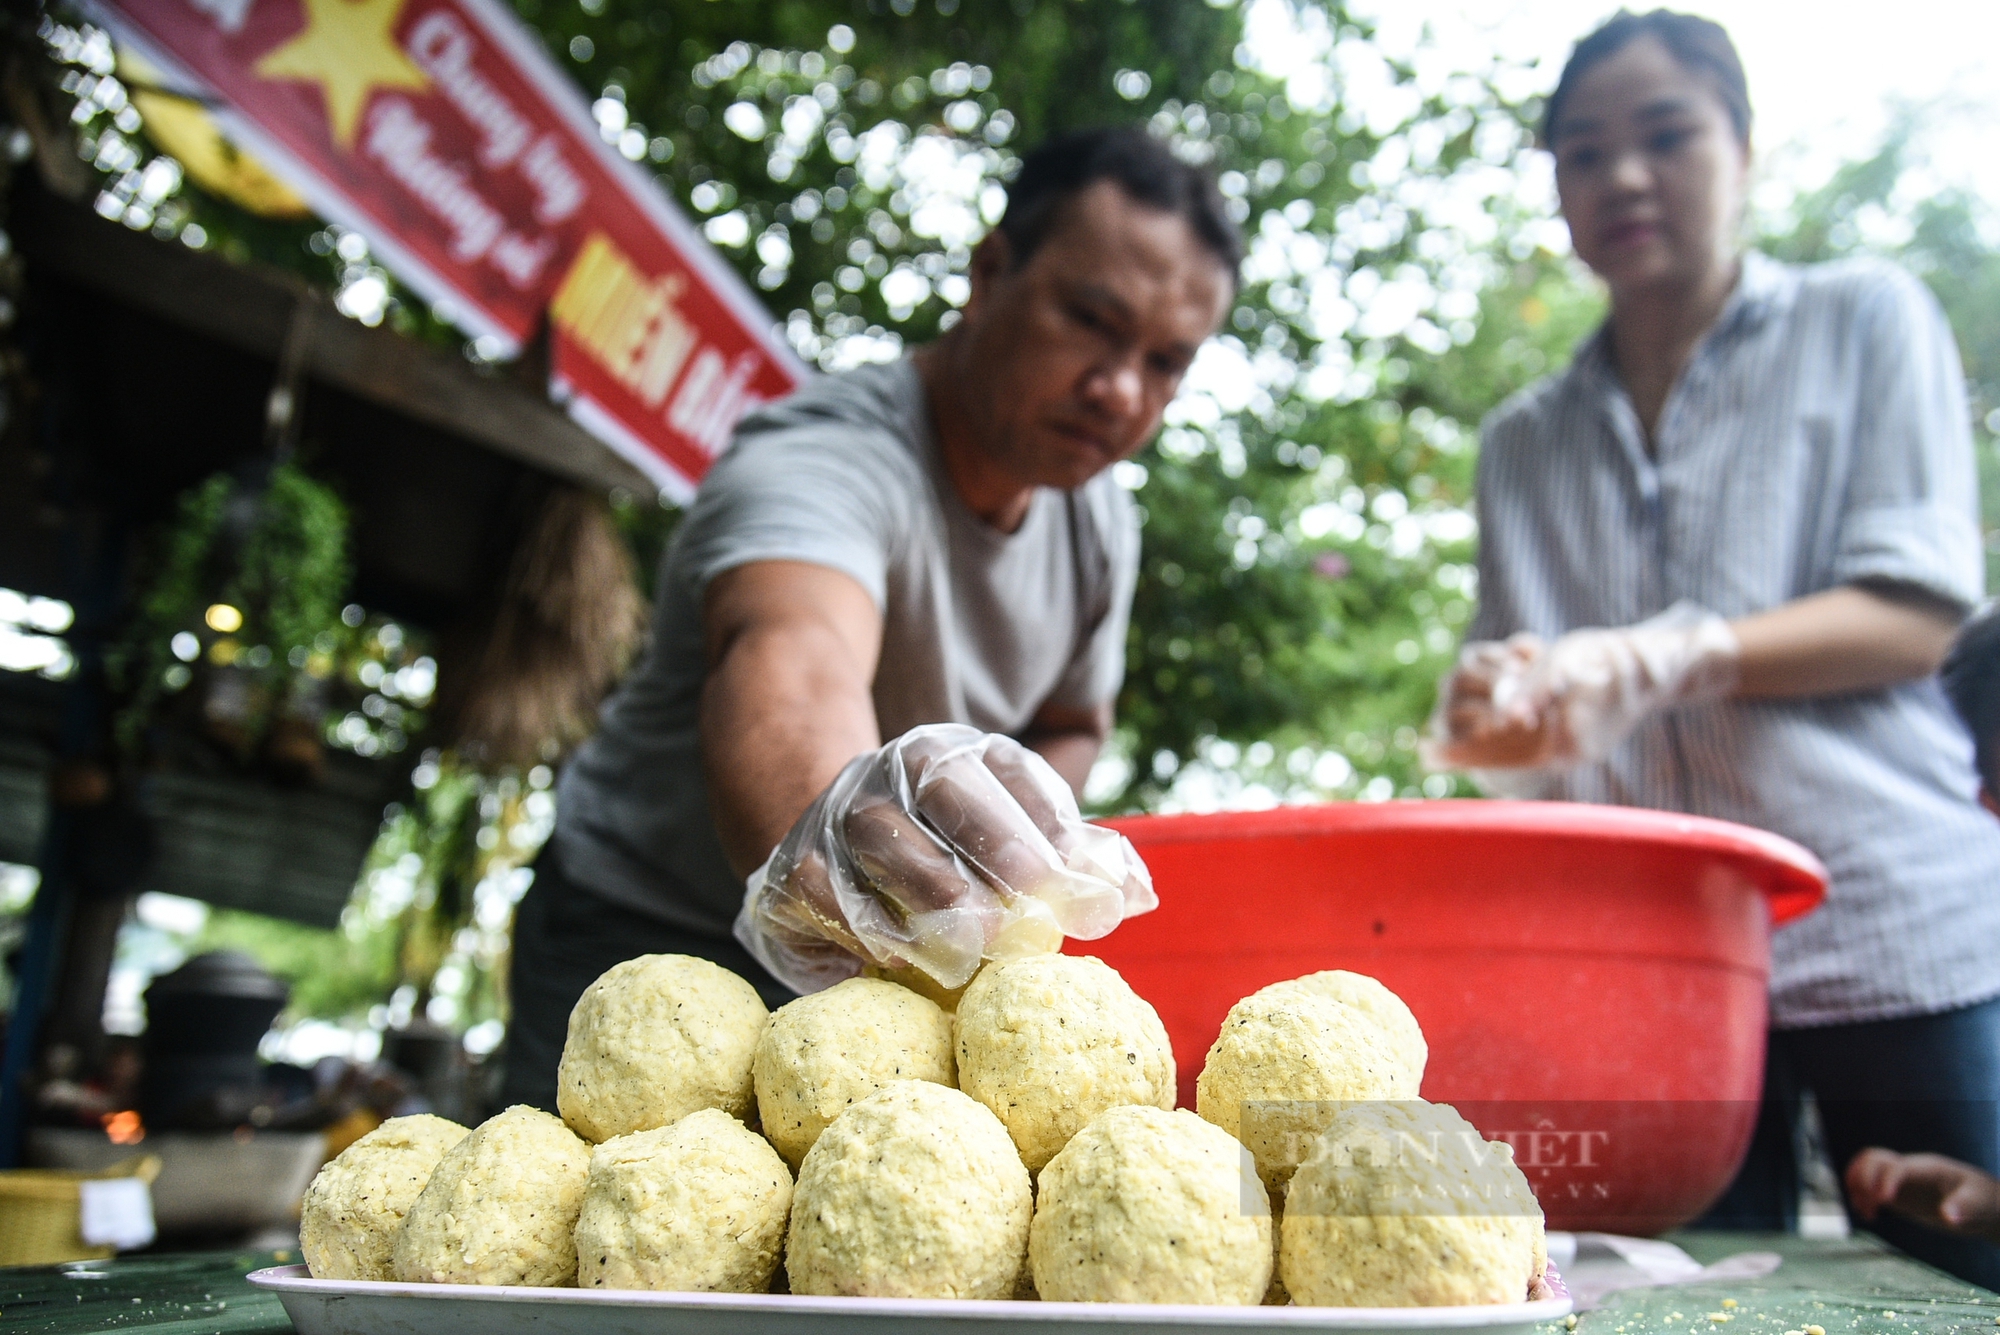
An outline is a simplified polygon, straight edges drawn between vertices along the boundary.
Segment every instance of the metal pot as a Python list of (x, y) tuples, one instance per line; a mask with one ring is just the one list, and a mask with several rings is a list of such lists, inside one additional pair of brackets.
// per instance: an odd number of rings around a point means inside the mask
[(234, 1126), (261, 1100), (263, 1081), (257, 1046), (290, 994), (286, 985), (241, 951), (213, 951), (194, 957), (177, 969), (155, 979), (145, 992), (148, 1019), (145, 1070), (141, 1088), (141, 1113), (147, 1125), (159, 1128)]

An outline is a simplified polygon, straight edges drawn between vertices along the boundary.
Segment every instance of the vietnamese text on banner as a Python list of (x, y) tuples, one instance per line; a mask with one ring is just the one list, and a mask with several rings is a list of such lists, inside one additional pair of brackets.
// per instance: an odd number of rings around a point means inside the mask
[(91, 11), (177, 89), (210, 104), (229, 135), (285, 177), (322, 216), (363, 233), (397, 276), (471, 332), (516, 351), (547, 323), (552, 389), (574, 417), (681, 500), (687, 498), (748, 407), (790, 392), (805, 374), (755, 297), (647, 175), (604, 145), (580, 95), (515, 18), (492, 0), (96, 0)]

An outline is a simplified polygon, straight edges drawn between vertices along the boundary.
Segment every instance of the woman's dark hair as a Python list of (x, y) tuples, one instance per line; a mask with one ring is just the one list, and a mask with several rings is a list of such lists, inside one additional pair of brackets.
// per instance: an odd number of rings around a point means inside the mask
[(1739, 142), (1748, 145), (1752, 118), (1746, 78), (1737, 52), (1724, 27), (1707, 19), (1665, 9), (1657, 9), (1640, 15), (1623, 9), (1575, 45), (1553, 93), (1547, 99), (1541, 127), (1542, 146), (1553, 149), (1560, 116), (1568, 97), (1585, 74), (1641, 37), (1651, 36), (1659, 40), (1685, 69), (1710, 78), (1728, 113)]
[(1209, 172), (1178, 159), (1166, 144), (1137, 126), (1082, 129), (1046, 141), (1025, 155), (1019, 171), (1008, 187), (1008, 204), (997, 228), (1011, 244), (1014, 264), (1025, 263), (1047, 238), (1065, 202), (1099, 180), (1113, 180), (1133, 202), (1183, 217), (1203, 244), (1236, 278), (1244, 252), (1243, 238)]
[(1940, 673), (1947, 693), (1972, 736), (1978, 769), (1987, 791), (2000, 797), (2000, 606), (1966, 623)]

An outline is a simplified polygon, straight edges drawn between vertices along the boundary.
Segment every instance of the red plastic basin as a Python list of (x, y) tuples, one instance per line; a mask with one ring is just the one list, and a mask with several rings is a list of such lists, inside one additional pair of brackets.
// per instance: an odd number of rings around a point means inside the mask
[(1112, 823), (1132, 840), (1152, 870), (1162, 904), (1104, 939), (1070, 947), (1102, 958), (1158, 1009), (1175, 1046), (1182, 1104), (1193, 1107), (1195, 1077), (1230, 1005), (1264, 985), (1318, 970), (1344, 968), (1376, 977), (1408, 1002), (1431, 1049), (1422, 1095), (1455, 1105), (1488, 1136), (1510, 1139), (1553, 1227), (1654, 1234), (1698, 1216), (1726, 1187), (1747, 1148), (1760, 1091), (1766, 1031), (1770, 928), (1814, 909), (1825, 896), (1825, 870), (1810, 853), (1783, 838), (1724, 822), (1635, 809), (1555, 803), (1440, 801), (1294, 807), (1261, 812), (1126, 818)]

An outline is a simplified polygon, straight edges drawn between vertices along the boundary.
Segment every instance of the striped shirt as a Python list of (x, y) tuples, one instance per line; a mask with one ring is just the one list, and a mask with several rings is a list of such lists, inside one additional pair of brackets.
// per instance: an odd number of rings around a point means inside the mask
[[(1962, 369), (1949, 328), (1929, 291), (1903, 272), (1873, 261), (1795, 268), (1750, 253), (1736, 291), (1663, 405), (1653, 452), (1611, 362), (1604, 328), (1584, 344), (1572, 365), (1508, 401), (1485, 422), (1478, 479), (1480, 607), (1468, 634), (1477, 639), (1631, 625), (1686, 598), (1732, 620), (1847, 583), (1883, 582), (1916, 588), (1968, 610), (1984, 592), (1976, 481)], [(1671, 709), (1647, 721), (1610, 760), (1552, 775), (1545, 796), (1680, 811), (1742, 822), (1787, 836), (1817, 853), (1832, 874), (1828, 904), (1773, 939), (1772, 1023), (1785, 1028), (1935, 1014), (2000, 995), (2000, 823), (1977, 806), (1971, 744), (1934, 676), (1884, 689), (1814, 699), (1729, 702)]]

